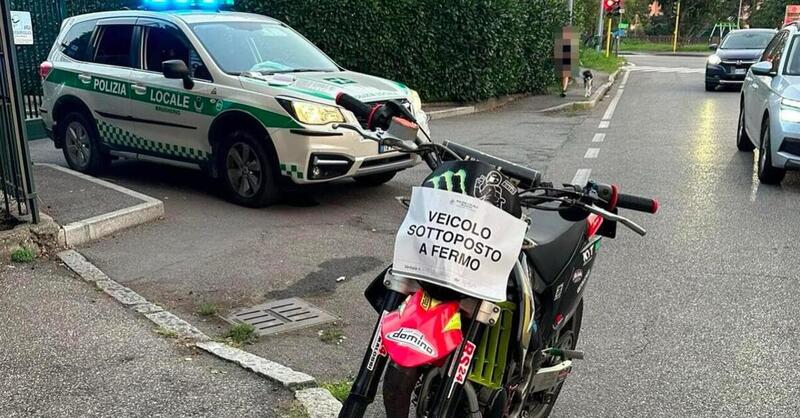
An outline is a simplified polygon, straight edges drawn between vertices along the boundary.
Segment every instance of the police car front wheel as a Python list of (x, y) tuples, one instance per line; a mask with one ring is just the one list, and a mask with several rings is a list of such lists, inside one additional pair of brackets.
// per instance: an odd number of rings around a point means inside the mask
[(69, 113), (59, 124), (64, 127), (63, 136), (63, 150), (65, 158), (69, 166), (76, 171), (93, 174), (101, 171), (109, 165), (110, 161), (110, 157), (101, 149), (96, 131), (94, 126), (84, 114), (77, 112)]
[(261, 207), (274, 203), (279, 197), (279, 190), (276, 184), (272, 165), (265, 146), (248, 131), (236, 131), (230, 135), (222, 148), (222, 157), (220, 161), (220, 171), (224, 186), (233, 201), (244, 206)]

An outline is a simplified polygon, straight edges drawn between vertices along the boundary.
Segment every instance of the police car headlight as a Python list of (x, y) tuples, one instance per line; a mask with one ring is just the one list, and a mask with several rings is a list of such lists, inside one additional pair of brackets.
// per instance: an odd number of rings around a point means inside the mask
[(721, 59), (718, 55), (714, 54), (713, 54), (709, 56), (707, 62), (711, 65), (717, 65), (721, 63)]
[(410, 92), (409, 99), (412, 106), (413, 113), (417, 113), (422, 110), (422, 104), (421, 99), (418, 93), (414, 90), (410, 90)]
[(322, 125), (332, 123), (341, 123), (345, 122), (343, 115), (337, 107), (307, 102), (290, 102), (295, 116), (300, 122), (313, 125)]

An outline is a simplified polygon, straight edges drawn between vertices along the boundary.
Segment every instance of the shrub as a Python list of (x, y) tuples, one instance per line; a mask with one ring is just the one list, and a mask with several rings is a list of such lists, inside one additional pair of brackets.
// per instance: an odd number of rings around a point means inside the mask
[(238, 10), (264, 14), (285, 22), (303, 34), (345, 68), (402, 82), (419, 91), (426, 101), (452, 100), (459, 101), (472, 101), (505, 94), (524, 92), (540, 92), (556, 81), (552, 58), (553, 34), (566, 20), (566, 7), (561, 0), (452, 0), (444, 2), (437, 0), (239, 0)]

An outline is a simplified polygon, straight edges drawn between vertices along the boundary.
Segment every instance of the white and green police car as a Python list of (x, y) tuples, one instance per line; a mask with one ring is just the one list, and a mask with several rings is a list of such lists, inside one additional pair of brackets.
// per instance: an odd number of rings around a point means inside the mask
[(201, 168), (220, 180), (235, 203), (250, 206), (264, 206), (277, 200), (282, 179), (299, 184), (315, 183), (350, 177), (363, 184), (376, 185), (389, 181), (397, 172), (417, 164), (420, 158), (385, 149), (351, 131), (333, 129), (336, 122), (365, 123), (334, 103), (336, 95), (342, 91), (370, 104), (397, 99), (413, 112), (424, 130), (428, 130), (418, 94), (401, 83), (344, 70), (301, 35), (279, 21), (260, 15), (220, 11), (149, 11), (131, 10), (80, 15), (66, 20), (46, 62), (41, 67), (44, 88), (43, 119), (57, 148), (62, 148), (69, 167), (82, 172), (95, 172), (107, 166), (113, 158), (135, 158), (190, 165)]

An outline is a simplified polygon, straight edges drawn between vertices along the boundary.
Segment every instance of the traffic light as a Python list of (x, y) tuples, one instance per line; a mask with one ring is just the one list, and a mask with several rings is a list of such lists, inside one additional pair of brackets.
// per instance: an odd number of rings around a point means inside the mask
[(605, 11), (608, 16), (619, 16), (621, 12), (622, 6), (622, 0), (603, 0), (603, 7)]

